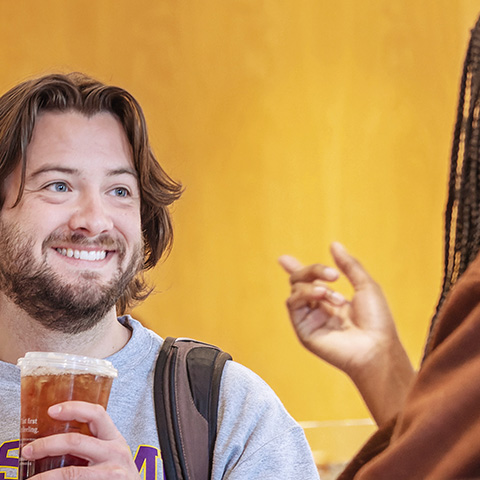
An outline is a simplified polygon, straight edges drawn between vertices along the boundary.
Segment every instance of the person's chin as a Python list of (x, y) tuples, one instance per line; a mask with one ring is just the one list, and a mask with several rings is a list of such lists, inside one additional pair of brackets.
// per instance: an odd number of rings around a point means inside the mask
[(119, 273), (112, 267), (108, 266), (108, 268), (58, 268), (52, 269), (56, 276), (69, 284), (83, 280), (94, 281), (103, 284), (107, 284)]

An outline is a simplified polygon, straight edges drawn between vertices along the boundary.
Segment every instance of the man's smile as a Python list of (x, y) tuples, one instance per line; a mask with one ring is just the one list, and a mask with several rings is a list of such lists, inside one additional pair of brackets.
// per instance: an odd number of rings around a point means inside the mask
[(74, 249), (70, 248), (55, 248), (56, 251), (62, 255), (71, 258), (90, 261), (100, 261), (105, 259), (107, 255), (107, 251), (103, 250), (90, 250), (92, 251)]

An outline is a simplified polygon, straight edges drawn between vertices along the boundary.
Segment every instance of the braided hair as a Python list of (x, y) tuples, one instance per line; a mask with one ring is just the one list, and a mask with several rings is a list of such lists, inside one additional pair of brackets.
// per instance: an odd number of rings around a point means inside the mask
[(439, 312), (448, 293), (478, 254), (480, 247), (480, 155), (479, 149), (480, 133), (480, 16), (475, 26), (472, 30), (462, 73), (458, 107), (452, 146), (448, 195), (445, 214), (444, 275), (441, 293), (430, 328), (425, 355), (428, 353), (428, 348)]

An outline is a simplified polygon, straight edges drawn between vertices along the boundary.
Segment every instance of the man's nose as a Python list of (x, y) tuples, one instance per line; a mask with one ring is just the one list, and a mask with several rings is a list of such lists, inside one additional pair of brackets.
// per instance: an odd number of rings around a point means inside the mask
[(90, 194), (79, 197), (74, 207), (74, 210), (70, 216), (69, 227), (72, 231), (80, 231), (86, 235), (93, 236), (110, 231), (113, 227), (113, 220), (109, 214), (107, 206), (104, 199), (98, 194)]

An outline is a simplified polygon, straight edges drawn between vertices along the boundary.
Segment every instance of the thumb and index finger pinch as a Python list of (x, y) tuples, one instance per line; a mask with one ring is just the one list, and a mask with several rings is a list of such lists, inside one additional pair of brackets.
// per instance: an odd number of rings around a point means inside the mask
[(314, 264), (305, 266), (294, 257), (287, 255), (283, 255), (278, 260), (280, 264), (290, 276), (290, 282), (293, 286), (296, 282), (307, 283), (314, 282), (315, 280), (328, 281), (334, 281), (338, 279), (339, 274), (335, 269), (319, 264)]
[[(329, 281), (333, 281), (337, 279), (339, 275), (337, 271), (333, 268), (318, 264), (316, 264), (306, 267), (295, 257), (288, 255), (283, 255), (277, 259), (285, 271), (291, 275), (290, 282), (294, 283), (297, 281), (312, 281), (319, 278)], [(369, 283), (373, 280), (360, 263), (360, 262), (350, 255), (343, 245), (338, 242), (333, 242), (330, 249), (336, 265), (341, 272), (346, 276), (354, 288), (356, 290)]]

